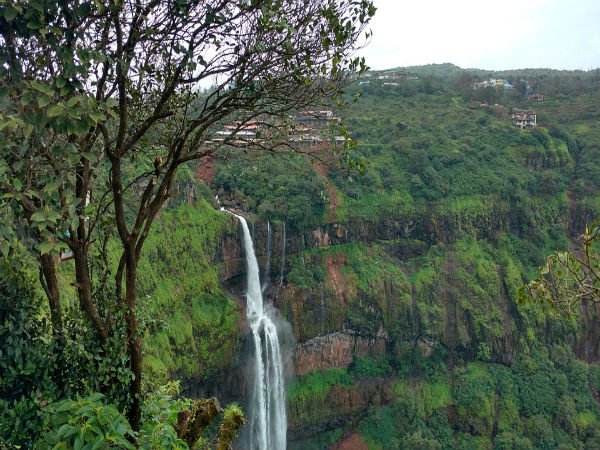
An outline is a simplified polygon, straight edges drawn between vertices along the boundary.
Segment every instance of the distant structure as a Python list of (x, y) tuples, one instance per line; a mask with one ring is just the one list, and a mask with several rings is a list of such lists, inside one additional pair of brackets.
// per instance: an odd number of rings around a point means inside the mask
[[(292, 147), (301, 148), (335, 144), (336, 145), (345, 142), (346, 138), (342, 136), (333, 136), (330, 127), (341, 120), (330, 110), (303, 110), (290, 117), (289, 123), (285, 127), (285, 133), (287, 141)], [(218, 131), (214, 132), (211, 140), (204, 142), (207, 147), (217, 147), (223, 145), (230, 145), (238, 147), (245, 147), (255, 144), (260, 145), (271, 138), (270, 133), (273, 125), (259, 120), (247, 121), (249, 122), (239, 121), (231, 122)]]
[(418, 80), (419, 78), (415, 76), (411, 76), (403, 70), (397, 69), (389, 69), (391, 70), (369, 71), (362, 75), (359, 85), (374, 83), (380, 86), (399, 86), (401, 82), (408, 80)]
[(392, 80), (395, 81), (399, 81), (408, 79), (408, 76), (406, 72), (402, 70), (395, 70), (391, 70), (377, 71), (371, 71), (364, 74), (364, 77), (373, 79), (378, 80), (384, 80), (388, 81)]
[(532, 101), (543, 102), (545, 98), (546, 97), (542, 94), (536, 93), (531, 95), (530, 96), (529, 94), (528, 99)]
[(298, 148), (313, 147), (325, 144), (332, 141), (337, 142), (344, 137), (332, 136), (327, 132), (332, 124), (338, 123), (341, 119), (335, 115), (333, 111), (329, 110), (322, 110), (316, 111), (309, 110), (305, 111), (301, 111), (293, 118), (297, 125), (290, 126), (288, 130), (289, 141), (292, 146)]
[(325, 110), (315, 111), (308, 110), (306, 111), (301, 111), (296, 115), (296, 119), (299, 123), (312, 128), (322, 128), (334, 122), (339, 122), (340, 118), (334, 115), (333, 111), (329, 110)]
[(535, 111), (530, 109), (525, 110), (517, 109), (513, 109), (512, 118), (514, 125), (519, 127), (523, 130), (527, 128), (534, 128), (537, 124)]
[[(231, 144), (238, 146), (247, 146), (256, 140), (257, 133), (261, 127), (260, 122), (256, 121), (242, 122), (244, 121), (236, 121), (224, 126), (223, 130), (215, 132), (213, 138), (209, 141), (205, 143), (209, 146), (217, 146), (222, 144), (227, 141), (231, 142)], [(236, 140), (230, 140), (231, 136), (235, 136)]]
[(502, 79), (492, 79), (484, 81), (472, 83), (472, 89), (481, 89), (490, 87), (498, 89), (502, 89), (507, 90), (513, 89), (513, 85), (509, 81)]

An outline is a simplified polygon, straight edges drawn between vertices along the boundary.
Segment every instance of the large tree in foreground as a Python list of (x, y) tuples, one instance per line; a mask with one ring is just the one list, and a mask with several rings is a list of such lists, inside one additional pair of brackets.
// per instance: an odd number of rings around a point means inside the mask
[[(129, 420), (135, 430), (140, 424), (142, 342), (136, 311), (138, 261), (154, 219), (170, 194), (178, 166), (216, 151), (205, 144), (217, 126), (235, 120), (240, 130), (249, 121), (259, 120), (267, 131), (253, 143), (269, 151), (277, 148), (279, 128), (295, 110), (314, 108), (335, 99), (346, 81), (365, 66), (361, 59), (352, 56), (374, 11), (371, 0), (114, 0), (105, 1), (35, 0), (0, 0), (1, 63), (0, 68), (0, 236), (0, 251), (7, 256), (27, 249), (39, 264), (39, 278), (48, 299), (55, 336), (61, 340), (63, 313), (56, 263), (58, 252), (68, 249), (74, 254), (75, 283), (80, 306), (95, 330), (101, 346), (109, 340), (115, 320), (111, 311), (122, 309), (127, 327), (123, 345), (127, 346), (133, 378), (130, 388)], [(91, 250), (115, 236), (119, 243), (119, 264), (109, 279), (91, 271)], [(105, 288), (111, 282), (114, 304), (107, 305), (97, 291)], [(223, 143), (236, 144), (235, 130)]]

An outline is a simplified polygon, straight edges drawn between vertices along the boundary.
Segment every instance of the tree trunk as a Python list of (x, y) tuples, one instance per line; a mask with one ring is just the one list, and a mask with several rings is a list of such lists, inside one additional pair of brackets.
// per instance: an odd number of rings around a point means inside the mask
[(49, 254), (40, 255), (41, 267), (41, 279), (49, 304), (54, 335), (60, 339), (62, 336), (62, 326), (63, 328), (62, 315), (60, 301), (60, 293), (56, 273), (56, 265), (53, 257)]
[[(136, 248), (137, 234), (128, 232), (125, 217), (121, 171), (120, 158), (116, 156), (111, 156), (112, 176), (111, 184), (114, 198), (115, 216), (119, 236), (123, 245), (125, 254), (125, 318), (127, 330), (127, 343), (130, 361), (130, 368), (134, 376), (129, 388), (130, 404), (128, 412), (128, 418), (132, 429), (137, 432), (140, 428), (141, 416), (142, 342), (142, 338), (138, 331), (136, 312), (137, 290), (137, 267)], [(120, 301), (121, 263), (116, 277), (118, 301)]]
[(76, 284), (81, 307), (90, 319), (99, 336), (101, 344), (105, 344), (108, 338), (108, 330), (97, 309), (93, 302), (92, 295), (92, 288), (88, 265), (88, 255), (87, 248), (83, 247), (77, 247), (73, 249), (75, 262)]
[(142, 349), (142, 338), (138, 331), (136, 312), (137, 288), (137, 261), (135, 257), (135, 247), (133, 246), (126, 250), (126, 291), (125, 295), (126, 307), (126, 316), (128, 347), (130, 359), (130, 368), (134, 376), (130, 386), (130, 392), (131, 402), (128, 413), (128, 418), (133, 430), (138, 431), (140, 427), (141, 415), (141, 409)]

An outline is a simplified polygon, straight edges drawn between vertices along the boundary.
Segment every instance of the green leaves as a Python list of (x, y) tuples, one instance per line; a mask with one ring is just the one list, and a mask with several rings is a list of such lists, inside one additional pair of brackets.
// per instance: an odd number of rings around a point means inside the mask
[(54, 105), (48, 109), (47, 114), (49, 118), (54, 118), (60, 116), (65, 112), (64, 107), (60, 104), (56, 104)]
[(41, 108), (45, 108), (51, 101), (52, 100), (51, 97), (45, 96), (38, 98), (38, 106)]
[(5, 6), (3, 9), (3, 15), (6, 21), (8, 22), (12, 22), (22, 10), (22, 8), (16, 6), (8, 5), (10, 6)]
[(582, 299), (594, 302), (600, 302), (600, 278), (597, 270), (599, 266), (600, 255), (593, 247), (594, 242), (598, 239), (598, 235), (589, 234), (589, 229), (581, 238), (583, 249), (580, 256), (570, 252), (556, 252), (547, 257), (545, 264), (538, 269), (537, 277), (519, 290), (518, 299), (520, 303), (533, 303), (545, 305), (551, 309), (554, 313), (572, 315), (577, 313), (577, 306)]
[(48, 405), (44, 410), (48, 432), (44, 434), (42, 438), (36, 442), (36, 448), (66, 448), (81, 449), (116, 448), (132, 450), (136, 448), (128, 440), (134, 434), (128, 422), (113, 405), (105, 404), (105, 397), (99, 393), (94, 393), (86, 397), (78, 398), (74, 400), (68, 399)]
[(12, 115), (4, 115), (0, 112), (0, 131), (6, 128), (12, 129), (23, 127), (25, 123), (22, 119), (16, 116)]
[(52, 97), (55, 93), (53, 88), (52, 88), (48, 85), (44, 83), (39, 82), (35, 80), (29, 81), (29, 83), (31, 88), (44, 94), (50, 97)]
[(53, 243), (49, 241), (45, 241), (45, 242), (40, 243), (38, 247), (39, 250), (42, 255), (51, 252), (54, 248), (54, 243)]
[(46, 217), (43, 210), (39, 210), (31, 215), (31, 220), (34, 222), (41, 222), (46, 220)]

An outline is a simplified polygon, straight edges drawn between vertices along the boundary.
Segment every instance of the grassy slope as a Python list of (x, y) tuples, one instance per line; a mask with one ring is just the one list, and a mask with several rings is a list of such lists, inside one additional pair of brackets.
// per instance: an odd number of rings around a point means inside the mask
[(236, 225), (229, 216), (216, 211), (204, 200), (191, 207), (186, 205), (162, 211), (145, 245), (139, 271), (140, 310), (153, 320), (149, 325), (149, 333), (145, 349), (145, 369), (153, 380), (165, 380), (168, 376), (191, 377), (206, 380), (231, 361), (239, 314), (234, 304), (219, 287), (218, 266), (211, 262), (219, 236), (223, 231)]

